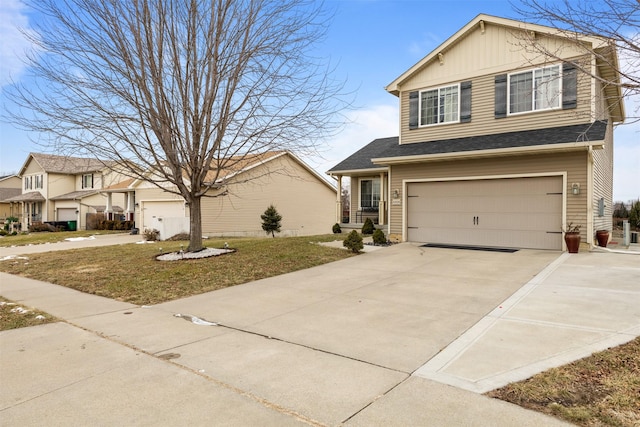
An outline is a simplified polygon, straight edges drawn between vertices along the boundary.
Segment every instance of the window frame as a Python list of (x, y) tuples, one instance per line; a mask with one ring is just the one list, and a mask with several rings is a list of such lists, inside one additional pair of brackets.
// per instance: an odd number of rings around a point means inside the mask
[[(461, 85), (459, 81), (458, 83), (423, 89), (418, 91), (418, 127), (422, 128), (441, 125), (461, 123)], [(440, 92), (452, 88), (456, 88), (456, 110), (455, 108), (456, 119), (448, 121), (440, 121), (440, 117), (447, 114), (441, 111), (441, 97), (444, 95)], [(434, 123), (423, 124), (423, 93), (437, 91), (436, 101), (437, 99), (437, 108), (436, 117), (438, 121)]]
[[(91, 174), (83, 174), (81, 177), (81, 188), (84, 189), (93, 189), (94, 187), (94, 174), (89, 173)], [(85, 185), (85, 178), (88, 178), (86, 177), (90, 177), (90, 185)]]
[[(561, 64), (554, 64), (546, 66), (533, 68), (523, 71), (519, 71), (507, 74), (506, 90), (507, 108), (507, 116), (515, 116), (525, 114), (563, 109), (563, 68)], [(530, 109), (521, 111), (512, 112), (512, 105), (511, 96), (512, 90), (511, 85), (513, 76), (521, 76), (526, 74), (531, 74), (531, 91), (530, 89), (531, 98)], [(555, 94), (555, 105), (550, 107), (536, 108), (536, 104), (538, 103), (537, 96), (540, 92), (536, 83), (536, 72), (544, 73), (547, 70), (555, 69), (557, 70), (557, 75), (548, 81), (557, 83), (557, 90)]]
[[(358, 183), (358, 210), (369, 209), (373, 209), (378, 210), (381, 196), (381, 182), (379, 177), (369, 177), (365, 178), (359, 178)], [(370, 206), (363, 206), (363, 197), (362, 184), (367, 181), (371, 181), (371, 195)], [(375, 196), (375, 184), (377, 181), (378, 197), (376, 201)]]

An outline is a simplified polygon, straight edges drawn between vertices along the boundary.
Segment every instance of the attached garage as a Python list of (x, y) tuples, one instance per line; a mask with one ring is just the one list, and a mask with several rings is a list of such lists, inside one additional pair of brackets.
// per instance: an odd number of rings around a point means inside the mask
[(142, 224), (141, 229), (152, 228), (153, 219), (161, 217), (166, 218), (184, 218), (186, 214), (185, 209), (184, 201), (180, 200), (174, 200), (168, 201), (141, 201), (142, 217)]
[(76, 208), (59, 208), (57, 209), (57, 213), (56, 220), (59, 221), (76, 221), (77, 219)]
[(406, 188), (407, 199), (406, 220), (408, 241), (444, 244), (515, 248), (562, 250), (563, 176), (536, 176), (536, 177), (417, 182), (408, 182)]

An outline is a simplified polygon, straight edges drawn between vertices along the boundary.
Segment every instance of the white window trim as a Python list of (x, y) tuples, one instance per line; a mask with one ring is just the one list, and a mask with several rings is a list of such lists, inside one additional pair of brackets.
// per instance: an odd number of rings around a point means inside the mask
[[(81, 177), (81, 188), (84, 189), (93, 189), (94, 187), (94, 178), (92, 173), (88, 173), (90, 174), (83, 174)], [(91, 186), (85, 186), (85, 177), (89, 177), (87, 176), (91, 176)]]
[[(461, 94), (460, 83), (455, 84), (441, 86), (422, 89), (418, 91), (418, 128), (424, 128), (445, 125), (460, 123), (460, 114)], [(456, 87), (458, 96), (457, 109), (457, 120), (453, 121), (440, 122), (431, 124), (421, 124), (422, 120), (422, 93), (429, 91), (438, 90), (438, 100), (439, 98), (440, 90), (450, 88), (452, 87)], [(439, 105), (438, 101), (438, 117), (440, 116)]]
[[(373, 182), (377, 180), (380, 181), (380, 177), (363, 177), (358, 179), (358, 210), (360, 210), (363, 208), (362, 203), (362, 189), (361, 182), (364, 181), (371, 181)], [(373, 189), (373, 183), (372, 185), (372, 191)], [(378, 208), (379, 210), (379, 206), (378, 204)], [(380, 198), (379, 201), (377, 202), (380, 202)], [(381, 193), (380, 196), (381, 198)]]
[[(534, 68), (526, 70), (521, 70), (512, 73), (508, 73), (507, 82), (507, 116), (514, 116), (562, 109), (563, 77), (563, 69), (560, 63), (546, 66)], [(532, 109), (526, 111), (511, 113), (511, 77), (514, 75), (520, 75), (528, 72), (532, 73), (532, 81), (535, 85), (535, 71), (541, 70), (554, 67), (558, 68), (559, 72), (558, 77), (558, 105), (553, 107), (535, 109), (535, 97), (532, 96)], [(536, 88), (532, 86), (532, 93), (536, 93)]]

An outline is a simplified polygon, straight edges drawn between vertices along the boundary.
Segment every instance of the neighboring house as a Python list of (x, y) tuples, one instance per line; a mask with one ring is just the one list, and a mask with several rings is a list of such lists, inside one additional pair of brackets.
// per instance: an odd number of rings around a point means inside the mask
[[(585, 48), (581, 48), (552, 28), (484, 15), (479, 15), (436, 49), (387, 86), (386, 90), (400, 99), (400, 136), (375, 140), (327, 172), (337, 178), (339, 194), (343, 177), (350, 177), (351, 201), (350, 223), (361, 223), (366, 216), (374, 216), (394, 240), (447, 244), (564, 250), (562, 232), (567, 223), (580, 224), (583, 241), (593, 242), (596, 229), (612, 229), (613, 124), (624, 121), (625, 116), (620, 85), (602, 83), (618, 79), (616, 73), (617, 55), (613, 43), (604, 39), (576, 35)], [(530, 46), (533, 42), (564, 58), (556, 60), (546, 57)], [(604, 78), (600, 80), (583, 73), (584, 68)]]
[[(247, 156), (233, 161), (235, 167), (222, 171), (216, 182), (217, 189), (211, 190), (201, 199), (202, 231), (204, 236), (267, 236), (261, 227), (262, 223), (260, 216), (272, 203), (283, 218), (280, 236), (310, 235), (330, 233), (335, 220), (335, 210), (336, 188), (292, 153), (279, 151)], [(136, 224), (141, 230), (157, 228), (161, 233), (161, 238), (166, 239), (179, 232), (188, 232), (189, 208), (182, 197), (171, 193), (145, 181), (136, 181), (130, 188), (135, 188), (136, 212)], [(163, 233), (162, 228), (168, 219), (182, 218), (182, 230), (174, 229)]]
[(108, 189), (127, 179), (122, 175), (111, 170), (107, 163), (94, 159), (36, 153), (30, 153), (19, 173), (21, 180), (21, 194), (8, 200), (13, 204), (19, 204), (22, 210), (21, 221), (23, 229), (34, 223), (59, 221), (64, 222), (74, 221), (78, 229), (86, 228), (88, 215), (103, 213), (110, 218), (126, 214), (133, 219), (133, 191), (120, 190), (112, 195)]
[(9, 217), (17, 217), (21, 216), (20, 206), (17, 204), (13, 204), (7, 200), (10, 199), (21, 194), (21, 179), (16, 175), (0, 176), (0, 224), (4, 224), (5, 219)]

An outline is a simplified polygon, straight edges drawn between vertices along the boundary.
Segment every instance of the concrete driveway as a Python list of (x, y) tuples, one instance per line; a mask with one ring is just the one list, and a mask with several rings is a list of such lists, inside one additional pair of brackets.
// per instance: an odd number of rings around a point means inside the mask
[[(603, 263), (591, 272), (615, 271), (623, 283), (640, 275), (636, 256), (585, 253), (571, 258), (556, 252), (523, 250), (511, 254), (504, 253), (425, 248), (410, 244), (401, 244), (331, 264), (150, 307), (140, 307), (75, 292), (62, 287), (0, 274), (0, 294), (59, 316), (85, 331), (71, 332), (59, 324), (0, 334), (2, 350), (1, 376), (12, 381), (16, 369), (27, 371), (56, 355), (63, 366), (67, 355), (73, 368), (82, 365), (81, 344), (99, 337), (109, 342), (99, 344), (124, 359), (134, 357), (138, 366), (135, 386), (123, 380), (136, 393), (130, 394), (129, 406), (143, 410), (148, 402), (141, 398), (147, 388), (156, 398), (156, 412), (150, 420), (173, 420), (175, 403), (161, 391), (172, 386), (177, 394), (193, 393), (195, 401), (206, 406), (196, 409), (191, 401), (186, 419), (192, 424), (209, 424), (215, 414), (218, 425), (281, 425), (292, 422), (316, 425), (561, 425), (556, 420), (464, 390), (475, 390), (504, 381), (562, 357), (592, 349), (604, 343), (629, 341), (639, 331), (640, 317), (636, 307), (640, 291), (637, 284), (608, 292), (592, 290), (592, 284), (581, 284), (579, 269), (566, 266), (569, 261), (591, 265), (595, 261)], [(16, 421), (26, 420), (53, 403), (66, 399), (65, 388), (53, 382), (44, 386), (35, 382), (32, 388), (23, 385), (18, 397), (10, 391), (0, 392), (0, 415)], [(509, 340), (514, 347), (505, 346), (502, 333), (527, 335), (527, 329), (512, 328), (516, 318), (527, 327), (544, 325), (551, 331), (558, 329), (580, 330), (586, 334), (554, 333), (536, 349), (527, 340)], [(592, 322), (589, 326), (561, 325), (552, 313), (571, 306), (573, 300), (580, 315), (572, 323)], [(91, 389), (118, 390), (118, 383), (102, 384), (90, 369), (73, 381), (82, 388), (84, 374)], [(217, 399), (236, 405), (241, 412), (207, 411), (208, 396), (217, 396), (215, 408), (224, 407)], [(26, 351), (48, 329), (58, 337), (49, 347), (42, 342), (38, 351)], [(602, 298), (616, 300), (616, 314), (594, 307)], [(188, 321), (194, 317), (219, 325), (206, 327)], [(560, 279), (567, 275), (576, 278), (570, 290)], [(70, 343), (62, 353), (59, 342), (69, 335)], [(575, 286), (591, 290), (576, 299)], [(65, 413), (70, 420), (85, 421), (81, 415)], [(114, 422), (127, 420), (113, 411), (110, 420)], [(184, 379), (171, 382), (177, 370)], [(155, 374), (145, 379), (151, 365)], [(561, 300), (553, 303), (560, 291)]]

